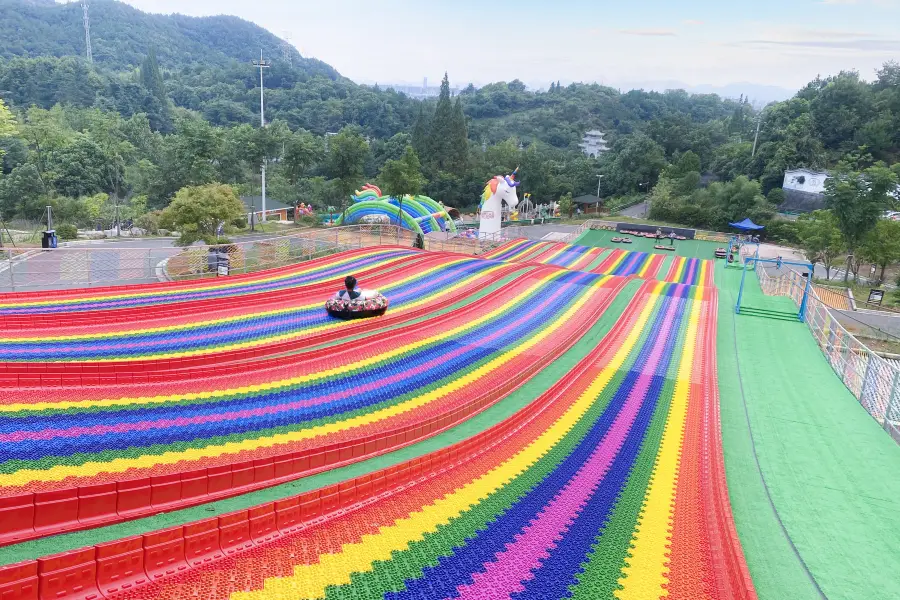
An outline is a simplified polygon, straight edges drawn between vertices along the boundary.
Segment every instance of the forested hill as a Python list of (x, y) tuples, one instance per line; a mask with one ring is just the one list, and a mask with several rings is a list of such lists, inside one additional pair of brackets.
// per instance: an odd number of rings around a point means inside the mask
[[(780, 189), (786, 169), (801, 167), (882, 172), (883, 163), (900, 172), (900, 65), (889, 61), (874, 75), (846, 71), (812, 81), (790, 100), (771, 104), (759, 113), (746, 101), (674, 91), (619, 90), (595, 84), (552, 85), (548, 91), (529, 91), (519, 79), (463, 89), (454, 100), (445, 77), (440, 99), (421, 102), (390, 89), (354, 84), (323, 63), (293, 54), (285, 60), (283, 41), (254, 24), (232, 17), (195, 18), (146, 14), (114, 0), (91, 0), (92, 66), (85, 58), (80, 4), (58, 5), (47, 0), (0, 0), (0, 96), (11, 112), (0, 105), (0, 213), (31, 219), (55, 204), (62, 220), (84, 226), (96, 211), (98, 197), (126, 199), (135, 217), (148, 207), (162, 208), (185, 186), (221, 182), (237, 185), (245, 195), (259, 195), (259, 164), (270, 160), (267, 183), (272, 196), (282, 201), (311, 203), (318, 208), (342, 205), (361, 182), (378, 180), (386, 165), (397, 163), (411, 144), (419, 158), (426, 194), (458, 207), (476, 206), (485, 179), (520, 166), (521, 191), (540, 203), (597, 192), (605, 198), (650, 194), (654, 217), (710, 229), (744, 217), (767, 220), (785, 199)], [(251, 63), (261, 49), (273, 61), (265, 76), (266, 128), (259, 128), (259, 75)], [(586, 130), (604, 131), (611, 149), (598, 158), (585, 157), (578, 146)]]
[[(247, 62), (258, 57), (260, 48), (267, 57), (283, 55), (283, 42), (270, 32), (250, 22), (231, 16), (219, 16), (198, 18), (179, 15), (161, 15), (144, 13), (126, 4), (112, 0), (92, 0), (90, 4), (90, 22), (93, 59), (98, 66), (117, 71), (130, 70), (139, 66), (151, 48), (155, 49), (161, 64), (171, 67), (201, 65), (227, 66), (233, 61)], [(80, 3), (57, 4), (51, 0), (0, 0), (0, 58), (48, 56), (85, 56), (85, 41)], [(320, 75), (333, 79), (340, 75), (330, 66), (317, 60), (304, 58), (291, 46), (293, 66), (308, 75)]]

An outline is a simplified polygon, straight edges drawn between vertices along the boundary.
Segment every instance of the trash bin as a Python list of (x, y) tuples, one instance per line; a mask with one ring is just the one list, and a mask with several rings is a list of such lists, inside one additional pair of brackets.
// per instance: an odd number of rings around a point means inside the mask
[(209, 272), (213, 272), (221, 276), (225, 276), (229, 275), (230, 269), (230, 257), (228, 253), (219, 249), (211, 248), (208, 257), (208, 268)]
[(47, 249), (53, 248), (57, 248), (57, 236), (55, 230), (48, 230), (43, 232), (42, 241), (42, 248)]

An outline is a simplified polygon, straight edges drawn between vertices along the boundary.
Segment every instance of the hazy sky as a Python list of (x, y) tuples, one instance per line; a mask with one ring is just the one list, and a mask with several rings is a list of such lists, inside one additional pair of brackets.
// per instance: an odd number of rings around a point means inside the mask
[(144, 11), (195, 15), (232, 14), (257, 23), (283, 38), (287, 35), (303, 55), (319, 58), (357, 82), (421, 82), (424, 75), (435, 84), (446, 69), (454, 84), (520, 79), (533, 86), (552, 81), (593, 81), (621, 86), (636, 82), (675, 80), (691, 85), (743, 82), (798, 88), (819, 74), (832, 74), (842, 69), (857, 69), (868, 80), (883, 62), (900, 55), (900, 0), (755, 0), (741, 3), (724, 0), (555, 0), (457, 0), (437, 3), (419, 0), (189, 0), (125, 0)]

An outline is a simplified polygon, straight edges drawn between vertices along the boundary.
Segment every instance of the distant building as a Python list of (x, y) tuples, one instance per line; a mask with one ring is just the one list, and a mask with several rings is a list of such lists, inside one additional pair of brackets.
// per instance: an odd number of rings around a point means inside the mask
[(825, 190), (825, 182), (829, 177), (827, 172), (816, 171), (804, 168), (786, 171), (783, 183), (783, 189), (816, 194), (822, 194)]
[(825, 182), (829, 176), (827, 172), (822, 172), (804, 168), (785, 171), (783, 183), (784, 201), (779, 207), (779, 212), (792, 213), (806, 213), (825, 208), (825, 201), (824, 196)]
[[(440, 86), (428, 86), (426, 77), (421, 86), (396, 84), (387, 84), (386, 87), (395, 91), (406, 95), (411, 98), (421, 100), (438, 97), (440, 93)], [(454, 97), (459, 94), (460, 88), (456, 87), (450, 87), (450, 96)]]
[(609, 149), (603, 132), (596, 130), (592, 130), (585, 133), (581, 144), (580, 145), (585, 155), (595, 158)]
[[(825, 183), (830, 176), (827, 172), (802, 168), (785, 171), (783, 186), (785, 200), (779, 207), (780, 212), (804, 213), (825, 208)], [(895, 199), (900, 200), (900, 185), (891, 194)]]
[[(289, 213), (293, 213), (294, 207), (269, 197), (266, 198), (266, 219), (270, 220), (289, 221)], [(251, 213), (255, 214), (254, 221), (258, 223), (262, 220), (262, 200), (261, 196), (241, 196), (241, 199), (247, 212), (247, 222), (250, 223)]]

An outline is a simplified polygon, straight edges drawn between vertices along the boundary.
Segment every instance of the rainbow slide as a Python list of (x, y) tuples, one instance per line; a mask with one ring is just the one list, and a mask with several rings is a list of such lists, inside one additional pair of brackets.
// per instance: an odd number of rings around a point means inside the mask
[(656, 277), (665, 259), (662, 255), (643, 252), (627, 251), (614, 248), (592, 272), (623, 276), (635, 276), (639, 278), (652, 279)]
[(676, 256), (668, 272), (665, 277), (665, 281), (693, 285), (697, 285), (710, 287), (714, 285), (713, 277), (714, 269), (714, 262), (710, 260)]
[[(9, 317), (48, 317), (2, 334), (0, 383), (0, 597), (17, 599), (276, 599), (569, 598), (590, 599), (703, 598), (756, 599), (728, 502), (719, 426), (716, 348), (718, 297), (708, 264), (675, 260), (664, 281), (656, 281), (663, 256), (518, 239), (480, 258), (377, 247), (236, 280), (77, 292), (40, 297), (3, 298)], [(392, 301), (386, 316), (356, 323), (334, 322), (320, 316), (322, 295), (350, 267), (366, 273)], [(77, 325), (50, 324), (57, 313), (85, 316)], [(203, 312), (217, 298), (232, 298), (235, 306)], [(132, 323), (116, 318), (140, 310)]]

